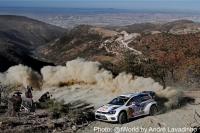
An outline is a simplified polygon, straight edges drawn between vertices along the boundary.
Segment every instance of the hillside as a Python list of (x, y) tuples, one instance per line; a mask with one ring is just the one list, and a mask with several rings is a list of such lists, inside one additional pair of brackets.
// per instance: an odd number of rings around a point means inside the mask
[[(69, 31), (60, 37), (51, 42), (46, 45), (39, 47), (37, 50), (38, 53), (45, 55), (45, 56), (41, 58), (46, 58), (43, 60), (47, 60), (56, 64), (60, 64), (64, 65), (68, 59), (69, 60), (75, 59), (78, 57), (84, 58), (89, 60), (92, 58), (98, 57), (100, 56), (106, 60), (107, 57), (113, 59), (112, 56), (114, 54), (110, 54), (111, 56), (112, 57), (108, 56), (108, 54), (104, 49), (100, 49), (99, 47), (102, 42), (108, 38), (109, 38), (113, 35), (107, 35), (99, 30), (95, 30), (95, 28), (91, 26), (85, 25), (80, 25)], [(116, 33), (113, 31), (111, 31), (111, 33)]]
[(15, 41), (20, 45), (26, 48), (31, 49), (35, 49), (36, 47), (46, 43), (57, 37), (58, 37), (67, 30), (59, 27), (55, 26), (36, 20), (21, 16), (5, 15), (0, 15), (0, 30), (2, 34), (9, 39), (11, 39), (7, 41)]
[[(199, 81), (200, 77), (199, 70), (200, 56), (199, 58), (200, 34), (199, 29), (200, 25), (189, 21), (182, 20), (174, 22), (162, 23), (137, 24), (132, 26), (121, 27), (114, 30), (103, 28), (81, 25), (69, 31), (61, 37), (56, 39), (48, 44), (40, 47), (36, 50), (44, 56), (38, 58), (52, 62), (59, 65), (64, 65), (68, 61), (79, 57), (87, 59), (85, 60), (99, 61), (104, 64), (102, 65), (116, 74), (123, 71), (130, 72), (137, 76), (151, 77), (163, 84), (164, 86), (169, 85), (176, 86), (180, 85), (186, 89), (190, 88), (195, 89), (200, 86)], [(131, 67), (135, 67), (135, 69), (129, 69), (121, 68), (120, 65), (122, 63), (123, 53), (127, 50), (132, 51), (132, 54), (138, 56), (136, 61), (129, 62), (128, 66)], [(130, 31), (142, 31), (140, 32), (132, 32)], [(134, 64), (131, 66), (130, 63)]]
[(1, 45), (0, 54), (0, 71), (2, 72), (8, 69), (10, 66), (19, 64), (20, 63), (30, 66), (32, 66), (34, 69), (39, 71), (42, 66), (50, 64), (40, 61), (38, 61), (30, 56), (30, 51), (41, 45), (43, 45), (58, 37), (67, 30), (62, 28), (51, 25), (32, 19), (25, 17), (20, 16), (4, 15), (0, 15), (0, 47)]
[(44, 66), (49, 65), (53, 65), (53, 63), (48, 63), (44, 61), (40, 61), (35, 59), (30, 56), (25, 52), (24, 53), (21, 49), (14, 46), (10, 44), (4, 44), (0, 43), (0, 48), (1, 46), (0, 53), (0, 72), (4, 72), (5, 71), (10, 67), (15, 65), (22, 64), (29, 66), (30, 66), (35, 70), (40, 71), (40, 69)]
[[(200, 29), (200, 24), (197, 24), (191, 21), (185, 20), (181, 20), (179, 21), (170, 22), (164, 23), (147, 23), (135, 24), (127, 26), (121, 27), (110, 27), (104, 28), (88, 26), (89, 25), (81, 25), (76, 27), (69, 31), (61, 37), (56, 39), (48, 44), (44, 46), (37, 48), (38, 52), (43, 54), (47, 57), (45, 59), (51, 60), (57, 64), (63, 64), (57, 60), (68, 60), (74, 59), (80, 56), (89, 60), (94, 58), (94, 56), (101, 59), (100, 56), (107, 56), (104, 58), (112, 58), (111, 61), (119, 53), (120, 53), (126, 49), (133, 49), (133, 45), (138, 43), (139, 45), (143, 46), (142, 44), (149, 42), (139, 42), (138, 39), (145, 38), (147, 39), (152, 37), (149, 36), (157, 36), (158, 33), (176, 35), (185, 36), (184, 34), (196, 33), (200, 32), (199, 27)], [(140, 53), (139, 49), (134, 49), (134, 52), (141, 54)], [(159, 41), (165, 38), (167, 36), (162, 36)], [(177, 38), (173, 38), (176, 42), (174, 43), (178, 43)], [(183, 42), (187, 44), (187, 41)], [(103, 51), (102, 48), (106, 48)]]

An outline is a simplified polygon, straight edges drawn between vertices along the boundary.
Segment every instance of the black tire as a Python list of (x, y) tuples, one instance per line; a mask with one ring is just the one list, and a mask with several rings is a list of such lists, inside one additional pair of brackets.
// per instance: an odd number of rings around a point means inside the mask
[(149, 115), (152, 116), (156, 115), (158, 111), (157, 107), (155, 106), (157, 105), (152, 105), (150, 108), (150, 110)]
[(126, 123), (127, 121), (127, 116), (125, 112), (121, 112), (119, 116), (119, 123), (122, 124)]

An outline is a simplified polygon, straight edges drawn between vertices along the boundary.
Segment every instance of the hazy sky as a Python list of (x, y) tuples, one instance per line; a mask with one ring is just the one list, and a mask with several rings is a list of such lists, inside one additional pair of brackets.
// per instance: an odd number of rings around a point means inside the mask
[(200, 7), (199, 9), (200, 4), (200, 0), (23, 0), (25, 1), (19, 0), (0, 0), (0, 7), (55, 7), (74, 8), (112, 8), (121, 9), (150, 10), (170, 11), (188, 12), (200, 12)]

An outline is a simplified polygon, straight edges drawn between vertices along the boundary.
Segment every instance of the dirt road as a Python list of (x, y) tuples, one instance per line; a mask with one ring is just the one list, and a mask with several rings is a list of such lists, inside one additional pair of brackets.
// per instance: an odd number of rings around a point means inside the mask
[[(85, 133), (104, 132), (125, 133), (133, 132), (144, 133), (181, 133), (179, 132), (187, 133), (191, 133), (194, 129), (190, 128), (198, 125), (197, 121), (198, 122), (200, 123), (200, 119), (196, 114), (195, 116), (195, 111), (197, 111), (200, 115), (200, 105), (196, 105), (188, 104), (187, 105), (178, 109), (175, 109), (167, 111), (166, 113), (160, 114), (156, 116), (151, 116), (141, 117), (128, 122), (128, 123), (122, 125), (98, 121), (93, 122), (90, 126), (88, 126), (85, 130), (81, 131), (81, 133)], [(193, 104), (196, 104), (200, 103), (200, 92), (185, 92), (186, 95), (195, 98), (195, 103)]]
[[(150, 116), (142, 117), (135, 119), (134, 119), (123, 125), (110, 123), (99, 121), (95, 121), (93, 122), (83, 130), (79, 131), (81, 133), (108, 132), (121, 133), (135, 132), (142, 133), (181, 133), (179, 132), (187, 133), (191, 133), (193, 129), (191, 127), (197, 126), (199, 121), (200, 124), (200, 119), (196, 114), (195, 116), (195, 111), (200, 114), (200, 105), (197, 104), (200, 103), (200, 91), (186, 91), (188, 92), (184, 92), (185, 96), (195, 98), (195, 103), (191, 104), (188, 103), (184, 106), (180, 107), (176, 109), (167, 110), (166, 112), (155, 116)], [(51, 98), (55, 98), (60, 100), (64, 99), (66, 103), (71, 102), (79, 102), (78, 106), (85, 105), (82, 107), (87, 108), (94, 107), (94, 110), (98, 108), (100, 106), (110, 101), (115, 95), (116, 94), (107, 94), (103, 91), (92, 88), (88, 88), (86, 85), (84, 89), (79, 89), (79, 88), (78, 84), (77, 86), (73, 86), (73, 88), (63, 87), (58, 89), (56, 88), (48, 88), (42, 90), (42, 92), (40, 91), (34, 92), (35, 99), (38, 99), (40, 94), (46, 92), (44, 91), (49, 91), (54, 96)]]

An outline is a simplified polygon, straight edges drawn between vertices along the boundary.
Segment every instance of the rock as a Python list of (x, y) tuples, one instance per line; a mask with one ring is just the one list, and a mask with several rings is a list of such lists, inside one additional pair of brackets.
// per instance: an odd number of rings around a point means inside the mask
[(66, 122), (70, 122), (70, 119), (66, 117), (64, 118)]
[(74, 124), (72, 127), (73, 132), (74, 131), (78, 130), (77, 129), (77, 128)]
[(57, 123), (62, 123), (66, 122), (65, 118), (59, 118), (57, 121)]
[(42, 124), (45, 120), (43, 117), (41, 120)]
[(46, 126), (50, 129), (54, 128), (54, 124), (50, 123), (49, 124), (48, 122)]

